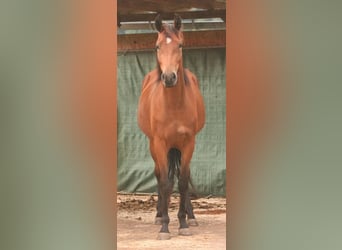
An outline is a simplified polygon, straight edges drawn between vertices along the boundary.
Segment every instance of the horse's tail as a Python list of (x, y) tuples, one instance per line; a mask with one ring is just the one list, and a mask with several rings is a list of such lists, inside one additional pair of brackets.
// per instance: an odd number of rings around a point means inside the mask
[[(181, 160), (181, 153), (178, 149), (174, 148), (171, 148), (168, 153), (168, 178), (172, 184), (173, 186), (174, 180), (174, 176), (176, 175), (178, 179), (180, 174)], [(189, 185), (190, 183), (192, 190), (190, 191), (189, 189), (190, 195), (191, 197), (196, 198), (197, 198), (197, 193), (194, 186), (190, 175), (189, 180)]]
[(181, 161), (181, 153), (178, 149), (174, 148), (171, 148), (168, 153), (168, 178), (172, 183), (172, 185), (174, 181), (174, 177), (176, 174), (178, 178), (179, 174)]

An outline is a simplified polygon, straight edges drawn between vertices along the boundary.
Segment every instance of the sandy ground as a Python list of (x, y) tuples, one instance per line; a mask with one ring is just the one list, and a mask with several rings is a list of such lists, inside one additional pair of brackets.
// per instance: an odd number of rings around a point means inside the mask
[(171, 240), (157, 240), (158, 233), (160, 229), (160, 225), (154, 225), (157, 197), (156, 195), (145, 195), (119, 194), (117, 198), (118, 207), (117, 218), (117, 250), (150, 249), (180, 249), (184, 250), (189, 249), (213, 249), (217, 250), (226, 249), (226, 198), (209, 197), (192, 200), (195, 215), (198, 222), (199, 226), (190, 228), (192, 236), (182, 236), (178, 235), (178, 227), (179, 227), (177, 215), (179, 202), (179, 196), (171, 196), (169, 212), (170, 221), (169, 228), (171, 235)]

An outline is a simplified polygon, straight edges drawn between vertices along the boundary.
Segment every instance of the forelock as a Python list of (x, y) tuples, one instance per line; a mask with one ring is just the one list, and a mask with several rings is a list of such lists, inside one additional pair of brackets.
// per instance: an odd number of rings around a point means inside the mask
[(171, 34), (174, 34), (178, 36), (179, 31), (176, 29), (175, 28), (173, 25), (166, 23), (163, 24), (165, 35), (167, 36), (171, 36)]

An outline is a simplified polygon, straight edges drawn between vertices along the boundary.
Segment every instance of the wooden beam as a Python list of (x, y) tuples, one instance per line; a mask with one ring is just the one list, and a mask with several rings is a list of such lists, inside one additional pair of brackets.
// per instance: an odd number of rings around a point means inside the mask
[(200, 0), (202, 1), (194, 0), (161, 0), (117, 0), (118, 12), (120, 14), (128, 14), (148, 12), (158, 12), (163, 13), (172, 12), (176, 12), (184, 10), (189, 10), (193, 8), (206, 9), (206, 10), (215, 9), (225, 9), (225, 5), (226, 5), (225, 1), (219, 0), (221, 1), (215, 0)]
[[(217, 48), (226, 46), (226, 34), (225, 30), (214, 30), (210, 31), (195, 31), (183, 32), (184, 38), (184, 49), (205, 48)], [(117, 38), (118, 46), (117, 44), (118, 52), (136, 51), (154, 50), (155, 44), (157, 37), (157, 33), (150, 33), (146, 34), (136, 34), (118, 35)]]
[[(226, 10), (224, 9), (220, 9), (222, 10), (217, 10), (195, 11), (181, 11), (176, 13), (181, 16), (182, 19), (194, 19), (215, 18), (219, 18), (224, 19), (226, 15)], [(118, 24), (119, 26), (121, 22), (127, 22), (148, 21), (154, 21), (154, 18), (155, 20), (157, 14), (155, 13), (133, 14), (120, 14), (119, 12), (118, 17)], [(164, 20), (173, 20), (174, 16), (174, 12), (166, 12), (161, 14), (161, 15)]]
[[(125, 23), (120, 26), (120, 29), (118, 29), (118, 33), (121, 34), (130, 34), (137, 33), (137, 30), (142, 31), (138, 33), (147, 33), (156, 32), (156, 30), (154, 24), (148, 23)], [(223, 30), (226, 28), (226, 24), (223, 22), (202, 22), (200, 23), (184, 23), (182, 24), (182, 28), (183, 32), (185, 31), (214, 30)]]

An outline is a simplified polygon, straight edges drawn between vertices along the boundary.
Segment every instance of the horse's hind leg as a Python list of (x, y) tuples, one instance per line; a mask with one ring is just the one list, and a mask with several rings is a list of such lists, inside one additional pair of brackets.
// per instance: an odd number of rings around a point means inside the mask
[(187, 222), (189, 226), (198, 226), (198, 224), (193, 212), (193, 208), (190, 197), (189, 195), (188, 198), (186, 202), (186, 211), (188, 218)]

